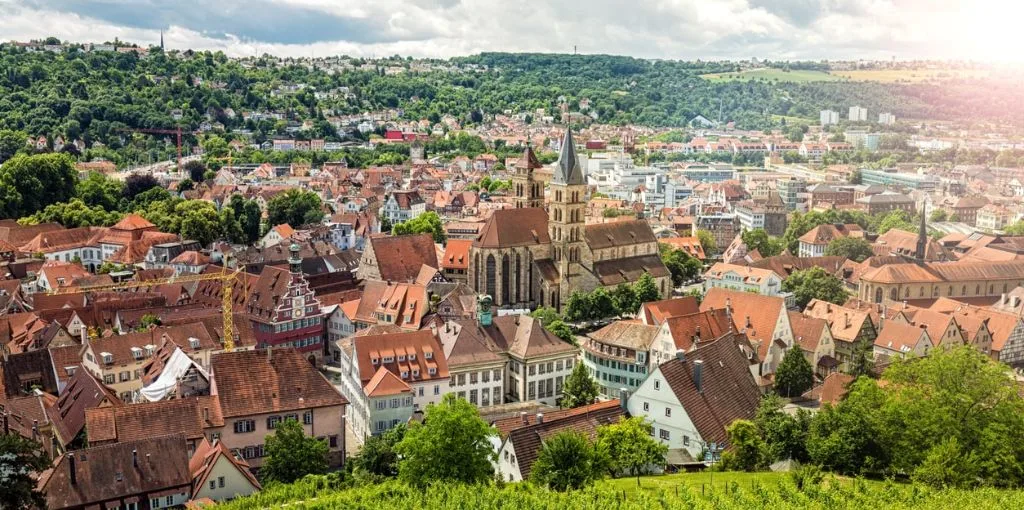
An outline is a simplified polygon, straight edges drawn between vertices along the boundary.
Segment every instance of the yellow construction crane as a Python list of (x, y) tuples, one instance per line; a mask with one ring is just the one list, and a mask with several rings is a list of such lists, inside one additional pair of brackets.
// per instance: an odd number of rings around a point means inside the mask
[(239, 269), (232, 270), (225, 267), (219, 272), (180, 275), (164, 278), (145, 281), (125, 281), (120, 283), (65, 287), (58, 287), (47, 292), (48, 295), (56, 295), (89, 292), (116, 291), (126, 289), (147, 288), (166, 284), (211, 281), (220, 281), (222, 285), (222, 310), (224, 351), (231, 352), (234, 348), (233, 315), (233, 304), (232, 297), (233, 285), (240, 273), (246, 275)]

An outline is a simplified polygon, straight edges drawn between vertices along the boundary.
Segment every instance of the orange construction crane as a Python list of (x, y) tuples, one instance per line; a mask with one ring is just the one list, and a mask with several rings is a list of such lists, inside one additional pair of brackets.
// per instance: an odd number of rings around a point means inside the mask
[(235, 340), (233, 326), (233, 303), (232, 299), (233, 285), (240, 273), (244, 277), (248, 275), (239, 269), (232, 270), (225, 267), (219, 272), (192, 274), (187, 274), (145, 281), (128, 281), (111, 284), (59, 287), (48, 291), (47, 295), (56, 295), (89, 292), (113, 291), (142, 288), (147, 288), (165, 284), (208, 281), (220, 281), (222, 285), (222, 301), (223, 339), (224, 350), (230, 352), (234, 350)]
[(153, 134), (176, 135), (177, 157), (177, 166), (178, 172), (182, 172), (182, 134), (199, 134), (199, 131), (183, 131), (180, 125), (173, 129), (160, 129), (138, 128), (123, 128), (119, 131), (136, 132)]

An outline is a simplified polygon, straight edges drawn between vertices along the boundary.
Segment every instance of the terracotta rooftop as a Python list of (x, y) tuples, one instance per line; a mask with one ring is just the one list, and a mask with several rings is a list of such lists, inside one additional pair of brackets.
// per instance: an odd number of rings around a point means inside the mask
[(101, 444), (109, 442), (127, 442), (140, 440), (150, 437), (172, 434), (182, 434), (185, 439), (192, 440), (203, 438), (205, 424), (194, 399), (173, 399), (162, 401), (85, 409), (85, 430), (90, 444)]
[(376, 259), (381, 281), (410, 282), (414, 280), (419, 273), (422, 265), (427, 265), (433, 268), (439, 268), (437, 253), (431, 234), (416, 234), (412, 235), (377, 237), (372, 237), (368, 240), (372, 245), (374, 255)]
[(269, 355), (266, 350), (238, 351), (213, 355), (211, 359), (213, 384), (216, 389), (224, 418), (330, 406), (346, 405), (348, 401), (295, 349), (274, 349)]
[(551, 242), (548, 231), (548, 214), (543, 208), (496, 209), (485, 223), (473, 245), (482, 248), (498, 248), (547, 244)]
[(641, 305), (640, 315), (644, 318), (644, 323), (655, 325), (661, 324), (666, 318), (691, 314), (699, 312), (699, 304), (696, 298), (691, 296), (687, 296), (657, 301), (648, 302)]
[(469, 258), (470, 248), (472, 244), (472, 240), (449, 240), (446, 245), (443, 257), (440, 264), (442, 269), (464, 270), (468, 270), (469, 266)]
[(380, 366), (377, 371), (364, 388), (364, 392), (367, 397), (379, 397), (395, 395), (412, 392), (411, 387), (396, 375), (386, 368)]
[[(378, 374), (380, 368), (385, 368), (408, 384), (449, 378), (449, 367), (440, 343), (428, 329), (414, 332), (358, 336), (354, 338), (361, 383), (368, 387), (373, 378)], [(401, 372), (405, 372), (404, 379)]]
[(524, 479), (528, 479), (532, 466), (540, 452), (544, 441), (562, 432), (570, 431), (581, 433), (593, 440), (596, 436), (598, 427), (615, 423), (625, 416), (625, 412), (619, 404), (619, 400), (610, 400), (573, 409), (563, 414), (557, 413), (545, 414), (541, 423), (535, 423), (510, 429), (507, 433), (508, 441), (512, 442), (520, 471)]
[(785, 303), (783, 298), (758, 295), (742, 291), (734, 291), (716, 287), (709, 289), (701, 305), (701, 310), (706, 311), (712, 309), (729, 309), (736, 331), (743, 332), (749, 339), (752, 345), (756, 346), (759, 359), (766, 359), (769, 347), (775, 338), (776, 324), (781, 314), (785, 313)]

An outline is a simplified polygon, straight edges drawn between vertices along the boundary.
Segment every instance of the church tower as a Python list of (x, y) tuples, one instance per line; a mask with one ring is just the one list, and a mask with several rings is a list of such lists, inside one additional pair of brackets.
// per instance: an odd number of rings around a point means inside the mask
[(584, 249), (584, 214), (586, 185), (570, 129), (567, 127), (561, 147), (560, 157), (550, 183), (552, 198), (549, 208), (549, 233), (552, 244), (552, 259), (559, 271), (560, 279), (559, 302), (566, 303), (571, 292), (573, 277), (581, 274), (580, 264)]
[(921, 216), (917, 243), (915, 257), (917, 261), (924, 262), (927, 254), (928, 238), (928, 234), (926, 224), (927, 201), (925, 201), (921, 210)]
[(521, 158), (516, 162), (515, 169), (512, 179), (513, 188), (515, 193), (515, 208), (543, 208), (543, 185), (535, 179), (534, 170), (542, 167), (534, 152), (527, 141), (527, 146)]

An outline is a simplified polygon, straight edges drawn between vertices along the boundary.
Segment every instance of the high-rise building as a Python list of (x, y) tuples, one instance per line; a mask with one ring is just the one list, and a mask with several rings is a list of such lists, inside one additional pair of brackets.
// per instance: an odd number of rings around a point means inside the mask
[(891, 125), (895, 124), (896, 120), (895, 115), (891, 113), (886, 112), (878, 114), (878, 123), (884, 125)]
[(835, 111), (831, 110), (820, 110), (820, 125), (824, 126), (828, 125), (837, 124), (839, 121), (839, 113)]
[(867, 109), (859, 106), (852, 106), (849, 110), (849, 120), (854, 122), (867, 121), (868, 114)]

